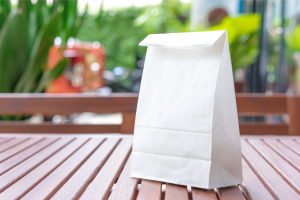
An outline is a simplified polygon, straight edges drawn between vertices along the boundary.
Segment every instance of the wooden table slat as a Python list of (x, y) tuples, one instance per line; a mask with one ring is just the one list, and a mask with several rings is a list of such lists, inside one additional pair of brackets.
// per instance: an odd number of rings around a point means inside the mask
[[(190, 187), (168, 184), (157, 181), (141, 180), (130, 177), (130, 166), (131, 162), (130, 155), (132, 143), (132, 137), (127, 137), (115, 135), (65, 135), (45, 135), (41, 134), (33, 135), (16, 135), (0, 134), (0, 142), (2, 142), (2, 153), (0, 153), (0, 200), (14, 199), (75, 199), (136, 200), (145, 200), (149, 199), (158, 200), (182, 199), (187, 200), (217, 200), (216, 191), (194, 188), (190, 191)], [(221, 200), (246, 200), (300, 199), (300, 137), (274, 136), (241, 136), (243, 160), (243, 172), (244, 182), (239, 186), (233, 186), (218, 189)]]
[(39, 142), (40, 142), (46, 138), (29, 138), (31, 139), (27, 140), (16, 146), (7, 150), (7, 151), (0, 153), (0, 163), (13, 156), (23, 151)]
[(162, 192), (162, 184), (161, 182), (146, 180), (142, 180), (139, 192), (138, 193), (137, 200), (161, 200)]
[(243, 158), (242, 162), (243, 172), (243, 191), (247, 198), (247, 200), (274, 200), (274, 199), (267, 189), (265, 187), (261, 182), (256, 175), (249, 166)]
[(277, 140), (271, 139), (265, 139), (264, 141), (277, 153), (292, 166), (299, 172), (300, 172), (300, 155), (297, 154), (293, 151), (281, 143)]
[(13, 139), (16, 139), (12, 137), (2, 137), (4, 138), (0, 138), (0, 145), (1, 145)]
[(7, 151), (7, 150), (12, 148), (22, 143), (22, 142), (26, 142), (24, 141), (29, 140), (29, 138), (18, 138), (11, 140), (5, 143), (0, 146), (0, 153)]
[(85, 190), (88, 185), (94, 178), (98, 173), (103, 166), (106, 161), (113, 151), (116, 146), (120, 140), (117, 138), (110, 138), (105, 141), (101, 145), (90, 157), (76, 172), (54, 195), (51, 199), (53, 200), (58, 199), (56, 200), (66, 199), (79, 198)]
[(69, 138), (64, 138), (55, 143), (49, 147), (41, 151), (30, 158), (26, 160), (19, 165), (15, 167), (9, 171), (3, 174), (0, 178), (0, 192), (1, 192), (9, 186), (15, 182), (20, 179), (25, 175), (38, 166), (66, 145), (72, 140)]
[(224, 200), (246, 200), (246, 199), (241, 191), (238, 186), (231, 186), (233, 187), (220, 188), (219, 190), (221, 195), (221, 199)]
[(58, 140), (60, 138), (46, 138), (46, 139), (28, 148), (8, 159), (0, 163), (0, 175), (1, 175), (22, 162), (27, 159), (39, 152), (50, 145), (54, 142)]
[(166, 200), (175, 200), (173, 199), (182, 200), (189, 200), (188, 195), (188, 193), (187, 186), (182, 186), (170, 184), (166, 184), (165, 199)]
[(300, 146), (296, 141), (292, 140), (287, 140), (279, 139), (280, 142), (293, 151), (300, 156)]
[(287, 183), (289, 183), (300, 195), (300, 173), (295, 169), (281, 157), (272, 149), (263, 142), (264, 141), (254, 139), (250, 139), (249, 142), (264, 158), (277, 172), (279, 174), (284, 178)]
[(192, 188), (192, 196), (193, 200), (218, 200), (217, 195), (213, 189), (209, 190), (202, 189), (198, 188)]
[(130, 177), (131, 167), (131, 158), (129, 157), (125, 166), (114, 188), (112, 192), (109, 197), (109, 200), (126, 200), (133, 199), (135, 196), (137, 192), (137, 185), (139, 181), (139, 179), (133, 178)]
[(112, 154), (103, 167), (92, 182), (90, 184), (87, 188), (85, 192), (83, 194), (80, 199), (103, 199), (107, 198), (110, 192), (112, 187), (119, 175), (122, 169), (125, 162), (128, 157), (131, 150), (132, 143), (132, 139), (122, 139), (122, 140), (118, 145)]
[(272, 195), (274, 197), (278, 199), (285, 199), (287, 200), (292, 199), (296, 199), (300, 198), (300, 197), (296, 192), (295, 190), (291, 188), (289, 184), (285, 182), (285, 181), (260, 155), (246, 140), (242, 139), (241, 142), (243, 156), (251, 168), (254, 172), (264, 184), (265, 186)]
[(86, 143), (59, 166), (50, 174), (36, 186), (25, 195), (22, 199), (26, 200), (37, 199), (47, 199), (51, 198), (56, 191), (63, 185), (86, 160), (103, 141), (103, 138), (95, 138), (90, 140)]
[[(15, 199), (19, 198), (23, 196), (30, 190), (34, 187), (46, 177), (59, 166), (83, 145), (85, 144), (85, 143), (88, 139), (81, 138), (73, 141), (67, 145), (63, 147), (60, 151), (57, 152), (52, 156), (44, 162), (42, 163), (17, 182), (12, 185), (12, 186), (5, 190), (0, 194), (0, 198), (1, 200), (8, 199)], [(9, 173), (4, 174), (5, 175)]]

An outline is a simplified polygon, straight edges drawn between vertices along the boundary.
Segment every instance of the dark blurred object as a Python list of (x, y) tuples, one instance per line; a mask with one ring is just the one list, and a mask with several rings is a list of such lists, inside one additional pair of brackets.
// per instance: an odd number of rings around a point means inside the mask
[(209, 13), (208, 18), (209, 25), (212, 26), (219, 24), (224, 18), (224, 17), (228, 16), (228, 14), (226, 10), (222, 8), (216, 8), (214, 9)]
[(234, 83), (235, 93), (242, 93), (244, 89), (244, 83), (242, 82), (237, 82), (235, 81)]
[(48, 66), (50, 69), (54, 69), (59, 61), (64, 58), (68, 58), (69, 62), (67, 67), (64, 71), (63, 74), (56, 79), (52, 81), (50, 85), (46, 89), (46, 93), (72, 93), (91, 92), (95, 92), (100, 88), (105, 86), (105, 82), (102, 76), (102, 74), (105, 69), (105, 50), (103, 46), (98, 42), (90, 43), (77, 41), (73, 38), (70, 38), (68, 42), (67, 47), (64, 51), (60, 51), (59, 48), (54, 46), (50, 49), (48, 62)]
[(131, 79), (133, 83), (132, 92), (137, 93), (139, 92), (140, 88), (141, 82), (143, 71), (145, 61), (145, 57), (141, 58), (136, 60), (138, 60), (137, 62), (137, 66), (136, 68), (131, 75), (130, 78)]

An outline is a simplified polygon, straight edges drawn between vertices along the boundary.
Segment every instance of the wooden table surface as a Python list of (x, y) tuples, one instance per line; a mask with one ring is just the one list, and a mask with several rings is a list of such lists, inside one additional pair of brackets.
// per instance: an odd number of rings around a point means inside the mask
[(278, 136), (242, 136), (241, 140), (243, 156), (243, 172), (244, 180), (242, 184), (235, 186), (210, 190), (206, 190), (146, 180), (141, 180), (130, 178), (130, 156), (133, 136), (117, 134), (88, 135), (38, 134), (28, 134), (24, 135), (18, 134), (0, 134), (0, 200), (23, 199), (61, 199), (65, 200), (72, 199), (94, 199), (127, 200), (131, 199), (146, 200), (215, 200), (220, 199), (224, 200), (245, 199), (265, 200), (272, 199), (284, 199), (291, 200), (300, 199), (300, 137)]

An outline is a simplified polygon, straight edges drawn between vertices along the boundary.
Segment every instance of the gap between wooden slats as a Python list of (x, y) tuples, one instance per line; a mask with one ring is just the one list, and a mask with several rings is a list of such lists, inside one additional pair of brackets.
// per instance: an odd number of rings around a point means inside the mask
[(4, 175), (3, 174), (19, 164), (23, 162), (34, 155), (42, 150), (55, 142), (61, 138), (48, 138), (28, 148), (8, 159), (0, 163), (0, 175)]
[(275, 199), (284, 199), (288, 200), (292, 199), (296, 199), (300, 198), (300, 197), (296, 192), (296, 191), (291, 188), (290, 185), (285, 182), (285, 181), (261, 156), (245, 139), (241, 139), (241, 144), (243, 157), (247, 163), (272, 195)]
[[(0, 193), (1, 191), (0, 198), (1, 200), (3, 196), (10, 197), (9, 194), (16, 196), (19, 196), (20, 194), (19, 190), (25, 190), (33, 184), (35, 184), (34, 179), (41, 179), (36, 172), (43, 172), (47, 173), (47, 169), (50, 170), (49, 168), (59, 162), (59, 159), (66, 159), (64, 156), (65, 154), (68, 155), (70, 148), (72, 149), (77, 148), (81, 144), (81, 140), (76, 140), (73, 138), (65, 138), (58, 141), (47, 148), (41, 151), (6, 173), (0, 177)], [(26, 182), (25, 176), (33, 177)], [(12, 187), (8, 188), (11, 184), (16, 183)], [(69, 148), (63, 148), (67, 146)], [(17, 188), (14, 190), (15, 186)], [(22, 181), (18, 180), (21, 179)]]
[(259, 179), (249, 166), (244, 159), (242, 159), (243, 179), (243, 184), (240, 185), (243, 192), (247, 200), (275, 200)]
[(131, 166), (131, 157), (129, 157), (125, 166), (112, 192), (109, 197), (109, 200), (126, 200), (135, 199), (134, 197), (136, 196), (137, 192), (137, 184), (138, 184), (140, 180), (135, 178), (131, 178), (130, 176)]
[(120, 139), (115, 138), (111, 138), (106, 140), (101, 145), (88, 159), (72, 176), (54, 195), (51, 199), (53, 200), (56, 199), (60, 200), (61, 199), (78, 199), (82, 194), (85, 190), (87, 186), (91, 183), (113, 151), (120, 140)]
[(26, 194), (22, 199), (26, 200), (37, 199), (50, 199), (53, 195), (79, 168), (99, 146), (104, 140), (104, 138), (93, 138), (87, 142), (82, 146), (66, 160), (37, 185)]
[(16, 138), (11, 138), (3, 137), (5, 138), (0, 138), (0, 145), (1, 145), (13, 139), (14, 139)]
[(22, 142), (26, 142), (25, 141), (30, 139), (28, 138), (17, 138), (12, 140), (11, 140), (7, 142), (6, 142), (0, 146), (0, 153), (7, 151), (7, 150), (12, 148), (22, 143)]
[(300, 156), (290, 149), (278, 141), (279, 140), (273, 139), (264, 139), (263, 141), (268, 145), (278, 154), (286, 161), (292, 166), (299, 172), (300, 172)]
[(110, 192), (112, 187), (119, 175), (130, 153), (132, 144), (132, 139), (122, 139), (122, 140), (118, 145), (112, 154), (103, 167), (92, 182), (90, 184), (87, 188), (85, 192), (83, 194), (80, 199), (106, 199), (108, 196)]
[(270, 165), (273, 169), (277, 171), (277, 173), (281, 175), (284, 180), (299, 194), (300, 194), (300, 173), (295, 169), (287, 162), (272, 149), (268, 146), (261, 140), (251, 139), (248, 140), (248, 141)]
[(0, 163), (13, 156), (32, 146), (45, 139), (46, 138), (30, 138), (30, 139), (25, 141), (18, 145), (12, 148), (11, 148), (6, 151), (2, 153), (0, 153)]

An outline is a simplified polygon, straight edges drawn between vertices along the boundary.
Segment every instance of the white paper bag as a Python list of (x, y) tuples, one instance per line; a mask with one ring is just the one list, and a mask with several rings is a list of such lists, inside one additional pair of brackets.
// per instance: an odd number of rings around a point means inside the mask
[(139, 44), (148, 47), (138, 102), (135, 125), (133, 144), (131, 172), (131, 177), (155, 180), (171, 183), (209, 189), (234, 185), (242, 183), (242, 172), (240, 138), (232, 71), (227, 34), (226, 31), (203, 32), (162, 34), (150, 35)]

